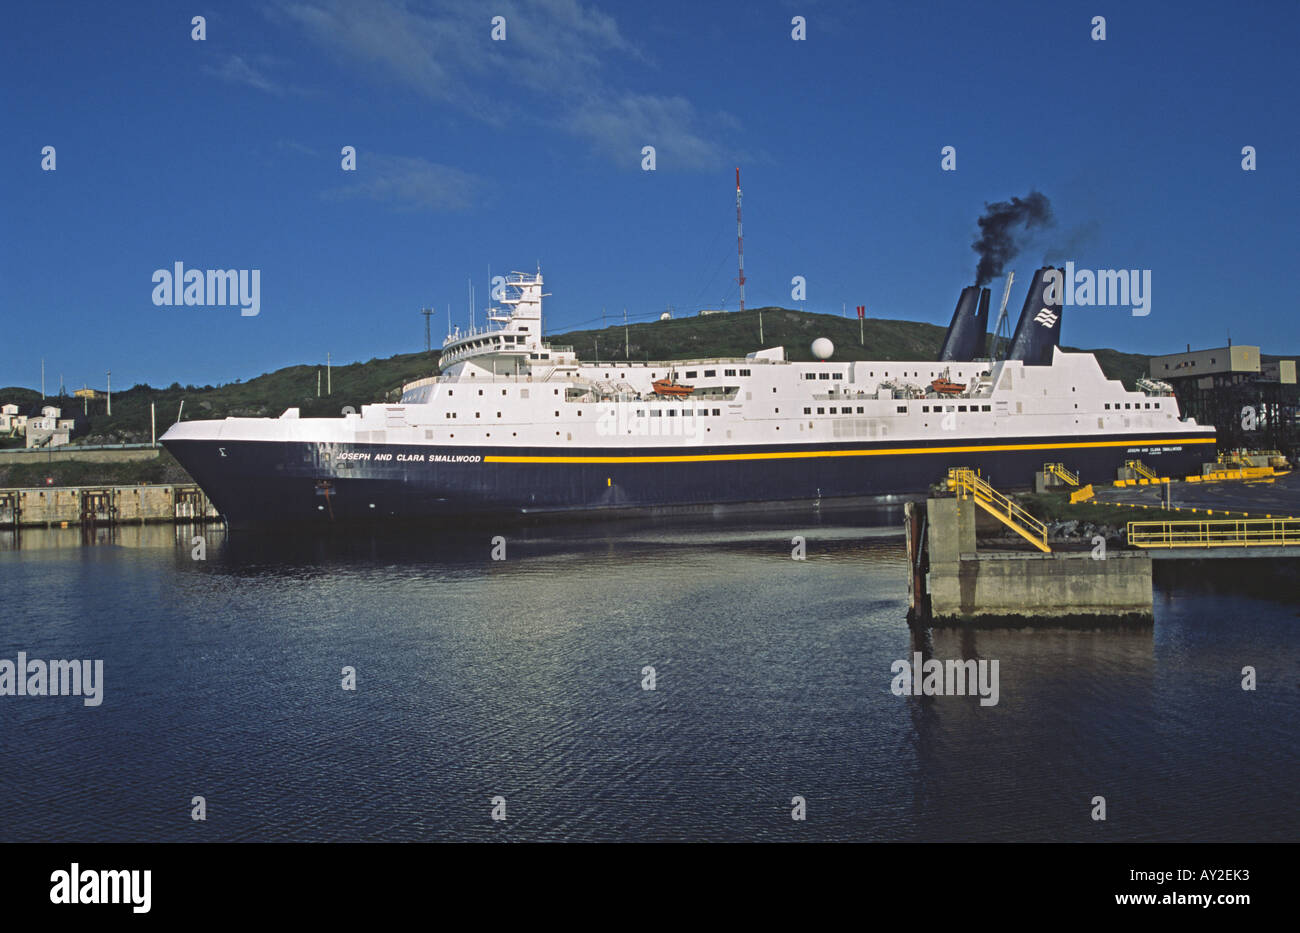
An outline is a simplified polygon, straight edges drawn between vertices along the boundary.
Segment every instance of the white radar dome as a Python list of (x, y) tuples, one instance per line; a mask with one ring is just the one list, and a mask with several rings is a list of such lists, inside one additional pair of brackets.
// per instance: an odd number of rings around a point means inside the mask
[(827, 359), (834, 353), (834, 345), (830, 339), (822, 337), (814, 340), (811, 346), (811, 351), (814, 356), (821, 360)]

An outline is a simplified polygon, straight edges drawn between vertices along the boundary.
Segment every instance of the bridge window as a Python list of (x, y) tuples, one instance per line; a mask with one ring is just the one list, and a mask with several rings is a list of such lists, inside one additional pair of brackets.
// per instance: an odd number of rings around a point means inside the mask
[(836, 380), (843, 380), (843, 373), (837, 372), (832, 374), (832, 378)]
[(747, 369), (741, 369), (738, 374), (743, 377), (751, 375), (751, 370)]
[(736, 376), (736, 369), (725, 369), (724, 372), (724, 376), (732, 377)]
[(818, 374), (818, 380), (829, 380), (831, 374), (824, 372)]

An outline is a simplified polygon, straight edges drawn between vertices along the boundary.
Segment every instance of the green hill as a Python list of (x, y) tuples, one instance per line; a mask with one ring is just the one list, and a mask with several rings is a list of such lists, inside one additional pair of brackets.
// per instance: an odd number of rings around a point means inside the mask
[[(692, 317), (556, 334), (546, 338), (551, 344), (572, 346), (583, 360), (624, 359), (643, 360), (668, 360), (701, 357), (740, 357), (761, 347), (784, 346), (790, 360), (811, 361), (810, 344), (819, 336), (835, 342), (834, 360), (933, 360), (945, 334), (941, 326), (908, 321), (869, 319), (864, 322), (865, 346), (859, 343), (858, 320), (771, 307), (700, 317)], [(403, 383), (435, 373), (438, 353), (404, 354), (331, 368), (332, 394), (327, 398), (316, 397), (318, 365), (291, 366), (244, 381), (215, 386), (172, 385), (161, 389), (142, 384), (113, 394), (113, 415), (107, 415), (102, 398), (83, 406), (81, 399), (51, 399), (67, 411), (87, 412), (87, 427), (73, 439), (80, 444), (149, 442), (151, 402), (156, 406), (158, 435), (175, 421), (183, 399), (185, 420), (242, 416), (277, 416), (286, 408), (297, 406), (304, 417), (338, 415), (343, 407), (395, 399)], [(1122, 379), (1128, 387), (1147, 370), (1147, 356), (1106, 349), (1093, 351), (1109, 377)], [(40, 395), (29, 388), (0, 388), (0, 402), (14, 402), (25, 407), (40, 401)], [(757, 339), (761, 311), (764, 340)]]

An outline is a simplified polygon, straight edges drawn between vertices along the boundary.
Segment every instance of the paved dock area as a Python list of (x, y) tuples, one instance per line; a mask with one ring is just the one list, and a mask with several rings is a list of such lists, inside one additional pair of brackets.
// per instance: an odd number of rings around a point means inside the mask
[[(1292, 516), (1300, 517), (1300, 470), (1269, 481), (1227, 481), (1211, 483), (1174, 482), (1171, 486), (1171, 503), (1174, 508), (1189, 511), (1188, 518), (1198, 517), (1212, 510), (1215, 516), (1226, 511), (1225, 517), (1235, 517), (1244, 512), (1253, 518)], [(1143, 505), (1163, 508), (1165, 491), (1164, 484), (1125, 487), (1096, 486), (1094, 502), (1107, 504)]]

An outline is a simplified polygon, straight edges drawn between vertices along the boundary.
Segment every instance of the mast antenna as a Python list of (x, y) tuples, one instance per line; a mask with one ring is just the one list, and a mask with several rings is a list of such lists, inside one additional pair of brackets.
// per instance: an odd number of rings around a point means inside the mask
[[(994, 328), (994, 340), (997, 352), (989, 355), (995, 363), (1001, 358), (1001, 354), (1007, 350), (1010, 342), (1009, 326), (1006, 311), (1011, 287), (1014, 280), (1015, 273), (1013, 269), (1008, 275), (997, 321)], [(1005, 343), (999, 344), (1004, 335), (1005, 330)]]

